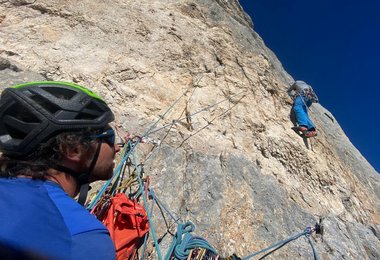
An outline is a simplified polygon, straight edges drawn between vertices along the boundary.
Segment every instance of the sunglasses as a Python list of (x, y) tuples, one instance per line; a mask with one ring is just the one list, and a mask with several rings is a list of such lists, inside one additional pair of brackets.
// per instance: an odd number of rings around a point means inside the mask
[(99, 139), (106, 142), (108, 144), (112, 147), (115, 145), (115, 133), (113, 129), (109, 129), (99, 134), (92, 136), (90, 137), (94, 139)]

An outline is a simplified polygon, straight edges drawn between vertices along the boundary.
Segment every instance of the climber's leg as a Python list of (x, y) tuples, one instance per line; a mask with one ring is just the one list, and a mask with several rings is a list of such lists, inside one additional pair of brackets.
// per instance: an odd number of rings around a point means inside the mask
[(309, 130), (310, 129), (314, 129), (314, 125), (310, 119), (308, 115), (308, 109), (305, 102), (302, 96), (297, 96), (294, 102), (294, 104), (293, 108), (297, 121), (299, 127), (305, 127)]

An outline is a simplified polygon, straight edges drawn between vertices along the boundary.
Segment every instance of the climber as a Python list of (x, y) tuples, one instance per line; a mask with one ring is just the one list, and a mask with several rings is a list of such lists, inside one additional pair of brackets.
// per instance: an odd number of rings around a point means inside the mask
[(0, 243), (27, 252), (32, 252), (50, 259), (115, 259), (115, 249), (106, 227), (72, 198), (88, 193), (88, 184), (97, 180), (107, 180), (112, 176), (115, 155), (120, 149), (115, 143), (115, 134), (109, 123), (114, 120), (114, 115), (102, 98), (89, 90), (78, 85), (64, 82), (46, 82), (27, 83), (3, 89), (0, 100), (0, 192)]
[(287, 91), (288, 95), (292, 97), (294, 101), (292, 109), (294, 113), (296, 118), (297, 124), (296, 130), (302, 133), (302, 136), (307, 138), (312, 137), (317, 135), (316, 129), (314, 124), (309, 117), (308, 112), (309, 107), (314, 103), (319, 103), (318, 98), (310, 85), (306, 84), (304, 81), (296, 80), (290, 87)]

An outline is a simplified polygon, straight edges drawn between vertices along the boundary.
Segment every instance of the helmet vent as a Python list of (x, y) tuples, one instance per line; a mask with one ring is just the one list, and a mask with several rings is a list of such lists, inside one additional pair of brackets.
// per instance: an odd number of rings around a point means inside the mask
[(77, 94), (78, 93), (73, 90), (65, 88), (51, 87), (41, 87), (43, 90), (56, 97), (57, 98), (67, 100), (69, 100)]
[(27, 135), (27, 133), (25, 133), (7, 124), (5, 124), (6, 129), (11, 137), (14, 139), (24, 139)]
[(86, 107), (86, 108), (81, 111), (82, 112), (78, 114), (75, 119), (94, 120), (104, 114), (104, 111), (95, 103), (91, 101)]
[(4, 113), (4, 115), (7, 115), (16, 119), (17, 120), (21, 121), (24, 123), (40, 123), (41, 121), (32, 113), (31, 113), (29, 109), (19, 104), (14, 104), (8, 108)]
[(91, 101), (86, 107), (86, 109), (92, 110), (93, 111), (99, 115), (104, 113), (104, 110), (98, 106), (95, 102)]
[(97, 118), (97, 116), (96, 116), (83, 112), (79, 114), (75, 117), (75, 119), (82, 120), (93, 120)]
[(30, 110), (19, 104), (15, 104), (11, 106), (4, 112), (5, 116), (3, 119), (4, 123), (4, 127), (5, 127), (7, 132), (12, 138), (19, 139), (24, 139), (34, 128), (37, 125), (41, 122), (35, 115), (30, 112)]
[(32, 95), (34, 96), (30, 96), (30, 98), (42, 107), (48, 111), (52, 114), (56, 113), (57, 111), (62, 110), (59, 107), (52, 103), (48, 100), (38, 95)]

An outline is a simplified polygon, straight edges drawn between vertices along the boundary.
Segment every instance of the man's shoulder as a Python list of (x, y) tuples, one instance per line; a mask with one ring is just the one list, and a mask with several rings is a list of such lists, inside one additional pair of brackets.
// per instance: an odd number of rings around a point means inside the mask
[[(0, 239), (18, 247), (28, 249), (54, 258), (62, 258), (63, 254), (72, 255), (92, 254), (101, 255), (103, 254), (110, 255), (114, 254), (113, 246), (106, 227), (85, 209), (63, 191), (59, 185), (48, 181), (39, 181), (26, 178), (10, 179), (0, 178), (0, 222), (4, 224), (0, 226)], [(99, 241), (105, 245), (98, 248), (97, 246), (91, 245)], [(97, 259), (112, 259), (111, 257)], [(77, 259), (90, 259), (88, 258), (74, 258)], [(22, 232), (18, 232), (21, 228)]]
[[(52, 187), (47, 186), (47, 190), (49, 191), (49, 195), (55, 204), (72, 237), (72, 252), (76, 259), (115, 259), (115, 249), (107, 229), (95, 216), (91, 214), (82, 206), (62, 191), (56, 190)], [(52, 191), (48, 190), (52, 188)]]
[(40, 216), (43, 219), (47, 217), (55, 219), (51, 221), (57, 224), (62, 223), (72, 236), (82, 232), (88, 232), (92, 230), (106, 230), (106, 227), (84, 208), (66, 193), (58, 184), (48, 181), (33, 180), (29, 178), (15, 178), (11, 179), (7, 178), (0, 178), (0, 193), (3, 199), (0, 205), (5, 203), (6, 210), (10, 212), (22, 211), (26, 214), (31, 214)]
[(105, 226), (93, 215), (89, 213), (86, 209), (69, 196), (62, 190), (46, 183), (46, 189), (48, 192), (50, 198), (53, 202), (57, 208), (60, 213), (62, 218), (66, 225), (72, 235), (74, 235), (85, 232), (89, 232), (95, 230), (107, 230)]

